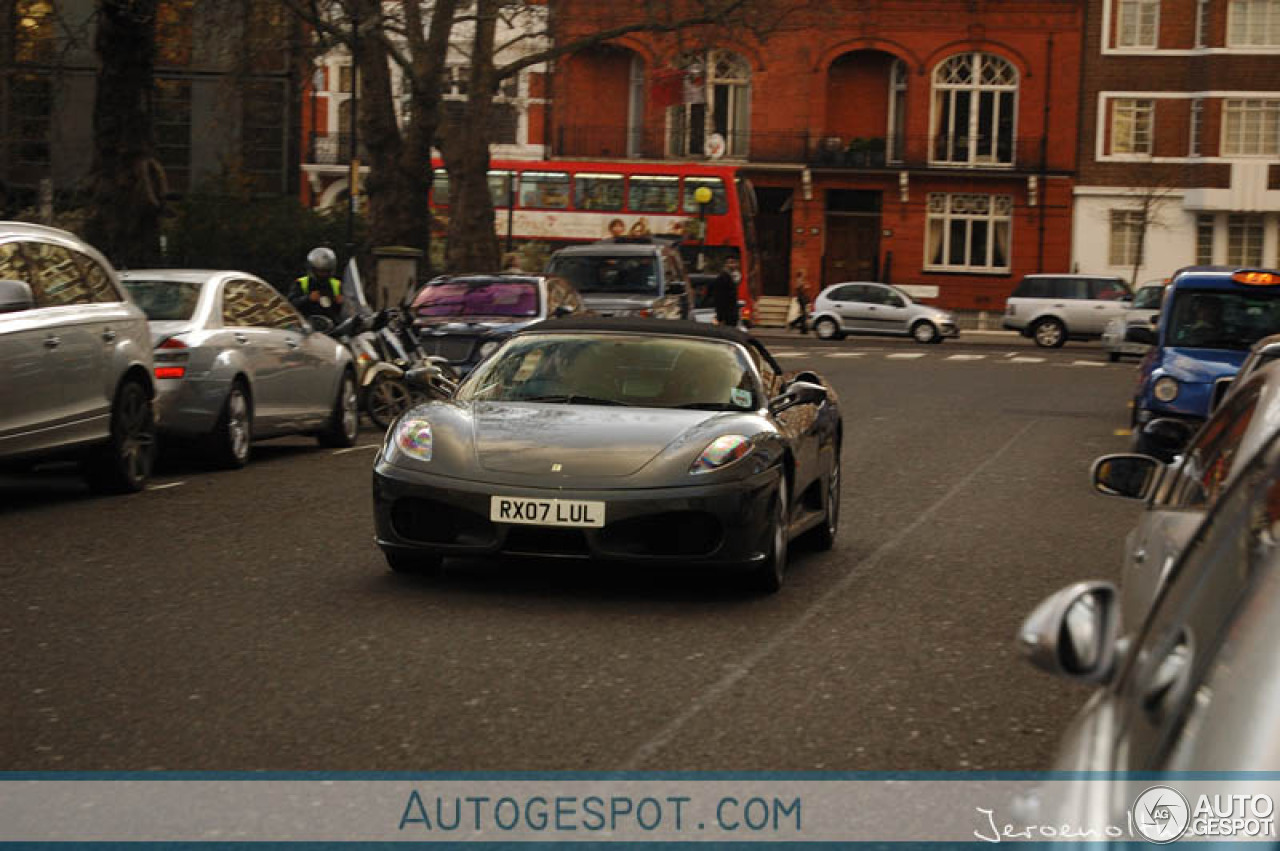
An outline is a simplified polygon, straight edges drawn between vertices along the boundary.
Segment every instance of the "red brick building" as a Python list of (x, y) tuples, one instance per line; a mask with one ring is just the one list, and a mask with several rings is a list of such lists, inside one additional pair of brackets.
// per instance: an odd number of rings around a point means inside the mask
[[(952, 308), (1000, 310), (1020, 274), (1067, 269), (1071, 259), (1071, 214), (1077, 143), (1084, 4), (1070, 0), (999, 2), (995, 0), (835, 0), (820, 12), (798, 14), (763, 40), (732, 31), (630, 36), (561, 60), (550, 73), (549, 156), (736, 161), (756, 188), (764, 294), (785, 294), (798, 276), (823, 285), (845, 280), (883, 280), (936, 293), (936, 304)], [(635, 14), (631, 5), (572, 0), (557, 9), (560, 43)]]
[(1248, 266), (1280, 265), (1280, 38), (1280, 0), (1089, 0), (1085, 49), (1074, 258), (1079, 271), (1118, 274), (1138, 281), (1164, 277), (1184, 265), (1208, 263)]

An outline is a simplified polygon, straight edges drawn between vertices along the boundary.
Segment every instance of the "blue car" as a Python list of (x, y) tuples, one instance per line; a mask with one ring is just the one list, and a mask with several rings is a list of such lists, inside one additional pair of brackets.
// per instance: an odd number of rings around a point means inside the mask
[(1248, 355), (1251, 346), (1263, 337), (1280, 332), (1280, 271), (1198, 265), (1177, 271), (1165, 295), (1157, 328), (1133, 327), (1127, 333), (1127, 340), (1152, 345), (1141, 364), (1133, 404), (1134, 450), (1169, 462), (1207, 418)]

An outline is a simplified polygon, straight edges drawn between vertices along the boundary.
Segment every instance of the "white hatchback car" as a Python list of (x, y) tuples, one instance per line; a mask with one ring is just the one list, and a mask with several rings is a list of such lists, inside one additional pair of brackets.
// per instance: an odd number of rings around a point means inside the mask
[(1154, 327), (1153, 322), (1159, 314), (1163, 297), (1168, 279), (1147, 282), (1139, 287), (1132, 301), (1122, 315), (1111, 318), (1104, 331), (1102, 340), (1110, 362), (1118, 362), (1122, 356), (1128, 355), (1140, 357), (1146, 354), (1150, 347), (1146, 344), (1128, 341), (1125, 336), (1129, 327), (1138, 326), (1150, 329)]
[(908, 294), (894, 286), (872, 282), (844, 282), (825, 287), (815, 300), (810, 317), (815, 333), (821, 339), (840, 339), (849, 334), (909, 336), (921, 343), (940, 343), (943, 339), (959, 337), (959, 329), (953, 315), (949, 312), (914, 302)]

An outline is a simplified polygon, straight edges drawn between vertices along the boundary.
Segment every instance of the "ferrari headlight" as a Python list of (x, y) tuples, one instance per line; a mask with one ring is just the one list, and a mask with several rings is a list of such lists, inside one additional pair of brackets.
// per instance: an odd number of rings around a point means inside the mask
[(478, 353), (481, 358), (486, 358), (496, 350), (500, 345), (499, 341), (491, 341), (493, 340), (481, 343), (478, 349)]
[(396, 424), (392, 442), (396, 451), (412, 459), (424, 462), (432, 461), (433, 445), (433, 436), (430, 422), (422, 418), (409, 416), (403, 418)]
[(752, 444), (749, 438), (741, 435), (724, 435), (711, 442), (694, 463), (690, 469), (690, 474), (700, 474), (720, 469), (746, 456), (752, 450)]
[(1169, 376), (1165, 376), (1158, 379), (1153, 386), (1153, 395), (1158, 401), (1166, 403), (1171, 402), (1176, 399), (1179, 393), (1179, 386), (1176, 380)]

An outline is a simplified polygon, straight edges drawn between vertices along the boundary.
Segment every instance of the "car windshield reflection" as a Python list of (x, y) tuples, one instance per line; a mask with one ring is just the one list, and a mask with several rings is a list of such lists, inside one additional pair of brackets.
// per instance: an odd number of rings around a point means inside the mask
[(536, 317), (538, 313), (538, 286), (530, 281), (496, 281), (492, 282), (439, 283), (429, 286), (420, 293), (413, 308), (416, 315), (424, 318), (485, 317)]
[(459, 401), (493, 401), (625, 406), (718, 411), (742, 411), (758, 409), (760, 395), (747, 359), (732, 343), (711, 340), (610, 335), (536, 335), (516, 337), (494, 356), (458, 391)]
[(150, 321), (179, 321), (191, 319), (198, 301), (202, 284), (193, 282), (125, 279), (123, 283), (133, 300), (144, 312)]

